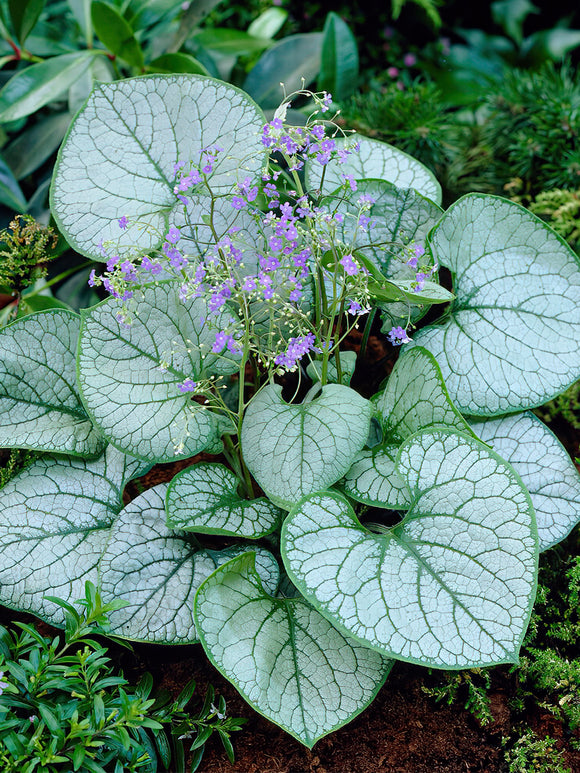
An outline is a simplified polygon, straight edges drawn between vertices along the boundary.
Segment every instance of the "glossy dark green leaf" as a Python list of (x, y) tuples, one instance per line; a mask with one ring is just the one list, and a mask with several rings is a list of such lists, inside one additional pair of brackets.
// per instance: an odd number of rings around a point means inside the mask
[(45, 4), (45, 0), (9, 0), (8, 4), (11, 20), (19, 43), (23, 44), (26, 39), (38, 20)]
[(250, 35), (260, 38), (273, 38), (280, 30), (288, 16), (288, 11), (278, 7), (270, 7), (257, 17), (250, 25), (247, 30)]
[(10, 168), (2, 156), (0, 154), (0, 203), (20, 213), (25, 212), (27, 207), (26, 201), (18, 183), (13, 174)]
[(87, 42), (92, 42), (93, 36), (93, 32), (91, 18), (91, 0), (68, 0), (68, 4)]
[(538, 10), (535, 5), (528, 0), (500, 0), (491, 4), (491, 11), (492, 17), (495, 23), (502, 27), (506, 34), (508, 35), (520, 45), (523, 38), (523, 25), (526, 18), (531, 14), (537, 14)]
[(314, 81), (319, 72), (323, 33), (306, 33), (286, 37), (263, 54), (246, 79), (242, 88), (253, 97), (263, 109), (275, 109), (283, 98), (284, 92), (280, 84), (284, 83), (286, 94), (306, 87)]
[(552, 29), (539, 31), (526, 38), (523, 43), (522, 48), (532, 62), (539, 63), (549, 59), (556, 61), (559, 60), (569, 52), (580, 46), (580, 30), (567, 29), (563, 28), (554, 28)]
[(27, 116), (61, 96), (85, 71), (96, 53), (87, 51), (80, 51), (53, 57), (46, 61), (34, 64), (16, 73), (0, 91), (0, 123), (7, 123)]
[(317, 86), (318, 90), (324, 90), (332, 94), (334, 98), (340, 101), (346, 98), (356, 89), (359, 61), (356, 41), (348, 25), (335, 12), (329, 12), (324, 25), (320, 71)]
[(207, 68), (199, 61), (194, 57), (189, 54), (182, 52), (167, 53), (160, 56), (153, 60), (147, 67), (147, 71), (151, 73), (189, 73), (205, 75), (209, 75)]
[(29, 297), (25, 296), (21, 299), (21, 307), (23, 304), (26, 308), (26, 312), (34, 312), (43, 311), (49, 309), (61, 309), (70, 310), (70, 306), (51, 295), (44, 295), (36, 294)]
[(118, 10), (107, 3), (96, 0), (91, 5), (91, 18), (96, 35), (106, 48), (113, 54), (126, 61), (130, 65), (142, 69), (144, 65), (143, 53), (131, 27)]
[(238, 56), (252, 54), (263, 50), (271, 45), (271, 41), (267, 39), (258, 38), (241, 31), (222, 28), (208, 28), (202, 30), (195, 35), (195, 39), (205, 48), (223, 54)]
[(16, 179), (23, 179), (40, 167), (58, 148), (63, 139), (71, 119), (71, 115), (66, 112), (46, 117), (36, 123), (30, 128), (19, 134), (4, 150), (4, 156)]

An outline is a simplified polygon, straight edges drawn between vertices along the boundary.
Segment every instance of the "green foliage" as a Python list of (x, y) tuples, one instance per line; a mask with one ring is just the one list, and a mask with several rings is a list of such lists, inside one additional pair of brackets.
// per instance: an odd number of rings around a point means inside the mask
[(404, 88), (394, 83), (375, 83), (370, 90), (355, 95), (341, 105), (341, 112), (344, 122), (361, 133), (389, 143), (415, 157), (438, 174), (443, 174), (455, 152), (454, 148), (461, 139), (462, 128), (444, 102), (439, 88), (432, 82), (417, 78)]
[(9, 227), (0, 231), (0, 284), (16, 291), (20, 291), (45, 274), (51, 251), (56, 247), (57, 236), (53, 230), (39, 224), (29, 215), (20, 215), (10, 222)]
[[(489, 168), (487, 175), (499, 192), (506, 182), (518, 178), (523, 182), (522, 194), (535, 195), (553, 188), (577, 190), (580, 179), (580, 78), (572, 67), (547, 64), (537, 72), (518, 70), (508, 71), (487, 98), (489, 114), (483, 126), (481, 139), (488, 155)], [(569, 222), (569, 210), (565, 218)]]
[(442, 4), (442, 0), (391, 0), (392, 12), (392, 16), (394, 20), (398, 19), (402, 9), (408, 1), (412, 2), (423, 10), (432, 23), (434, 27), (439, 27), (441, 24), (441, 18), (437, 8)]
[(464, 701), (464, 706), (478, 721), (483, 727), (493, 722), (490, 699), (488, 694), (491, 684), (491, 678), (489, 670), (479, 668), (471, 669), (455, 673), (444, 673), (440, 683), (431, 687), (422, 684), (421, 688), (424, 693), (433, 698), (438, 702), (445, 702), (448, 706), (458, 701)]
[(562, 394), (535, 411), (536, 414), (544, 421), (551, 422), (559, 415), (576, 430), (580, 430), (580, 382), (577, 382)]
[(561, 752), (555, 748), (556, 741), (548, 736), (540, 738), (532, 731), (526, 731), (511, 747), (509, 739), (503, 739), (502, 745), (507, 748), (505, 754), (505, 759), (508, 766), (508, 773), (550, 773), (571, 773), (570, 769), (564, 766)]
[(576, 252), (580, 251), (580, 189), (574, 190), (557, 189), (542, 191), (528, 203), (528, 209), (548, 222), (552, 228), (564, 238)]
[(180, 773), (185, 771), (183, 740), (192, 740), (191, 749), (198, 764), (206, 741), (214, 733), (219, 734), (229, 758), (233, 761), (230, 733), (240, 729), (245, 720), (227, 717), (224, 699), (220, 697), (216, 708), (213, 688), (209, 688), (202, 707), (195, 715), (185, 711), (193, 696), (196, 683), (190, 682), (175, 701), (167, 693), (151, 698), (152, 678), (147, 674), (134, 689), (114, 667), (105, 647), (94, 639), (93, 635), (108, 635), (108, 614), (124, 606), (124, 602), (104, 603), (92, 582), (85, 585), (85, 598), (78, 601), (80, 612), (68, 603), (51, 598), (64, 609), (66, 621), (64, 640), (42, 636), (32, 625), (17, 622), (18, 631), (0, 627), (0, 762), (5, 773), (68, 773), (72, 770), (82, 773), (110, 773), (121, 771), (151, 771), (159, 769)]
[(563, 572), (558, 556), (548, 553), (540, 574), (540, 582), (537, 602), (525, 643), (518, 673), (519, 685), (515, 708), (523, 709), (528, 700), (539, 702), (573, 731), (580, 727), (580, 658), (578, 654), (578, 642), (580, 638), (580, 555), (569, 558)]
[(484, 29), (470, 29), (462, 28), (453, 30), (464, 42), (451, 45), (432, 44), (425, 48), (426, 67), (443, 91), (446, 99), (452, 104), (476, 107), (487, 94), (498, 91), (513, 67), (537, 69), (547, 62), (560, 62), (565, 55), (580, 46), (580, 30), (568, 29), (568, 19), (563, 19), (552, 28), (538, 30), (524, 37), (524, 24), (528, 16), (537, 12), (537, 8), (527, 0), (500, 0), (491, 4), (491, 14), (495, 23), (503, 29), (504, 35), (496, 34), (491, 23)]
[(0, 450), (0, 489), (12, 478), (36, 459), (37, 454), (33, 451), (14, 448), (9, 450)]

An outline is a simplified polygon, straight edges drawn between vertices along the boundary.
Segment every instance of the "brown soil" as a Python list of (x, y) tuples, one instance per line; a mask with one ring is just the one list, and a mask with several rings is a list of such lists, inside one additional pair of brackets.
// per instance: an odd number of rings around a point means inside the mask
[[(349, 725), (319, 741), (311, 751), (251, 709), (228, 682), (210, 665), (199, 647), (168, 648), (144, 646), (137, 649), (137, 660), (132, 661), (135, 677), (143, 669), (151, 670), (156, 682), (176, 694), (192, 676), (197, 680), (198, 696), (202, 697), (208, 684), (213, 684), (217, 694), (226, 697), (228, 715), (247, 717), (249, 722), (232, 738), (236, 755), (235, 763), (229, 763), (218, 741), (213, 739), (207, 745), (199, 773), (507, 773), (501, 742), (524, 723), (529, 726), (542, 738), (548, 735), (557, 741), (556, 748), (564, 751), (566, 764), (572, 773), (580, 773), (580, 752), (572, 749), (561, 725), (550, 713), (536, 705), (531, 705), (525, 717), (513, 714), (509, 704), (516, 687), (516, 676), (509, 673), (509, 667), (494, 668), (490, 696), (494, 722), (484, 727), (458, 702), (451, 706), (439, 703), (424, 693), (421, 687), (439, 684), (442, 678), (441, 673), (401, 663), (396, 664), (387, 682), (371, 706)], [(130, 669), (125, 667), (126, 676), (130, 678)]]

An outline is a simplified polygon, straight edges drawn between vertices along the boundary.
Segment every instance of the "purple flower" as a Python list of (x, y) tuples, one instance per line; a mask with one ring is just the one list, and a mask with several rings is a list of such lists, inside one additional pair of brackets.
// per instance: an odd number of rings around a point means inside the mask
[(182, 383), (176, 384), (181, 393), (194, 392), (197, 386), (197, 383), (190, 378), (186, 378)]
[(123, 230), (127, 228), (128, 222), (127, 218), (124, 214), (118, 221), (119, 228)]
[(399, 69), (396, 67), (392, 66), (387, 69), (387, 75), (392, 78), (396, 78), (399, 74)]
[(318, 142), (324, 139), (325, 134), (325, 130), (323, 124), (317, 124), (311, 128), (311, 138)]
[(285, 351), (277, 355), (274, 360), (274, 364), (283, 366), (288, 370), (293, 369), (296, 365), (297, 361), (310, 351), (320, 352), (321, 350), (314, 346), (315, 341), (315, 337), (314, 333), (309, 333), (304, 336), (290, 338), (288, 345)]
[(329, 110), (331, 105), (332, 105), (332, 95), (326, 92), (323, 92), (323, 95), (321, 108), (322, 112), (325, 112)]
[(181, 236), (180, 230), (176, 226), (172, 226), (169, 230), (165, 238), (172, 244), (176, 244), (180, 240)]
[(417, 283), (413, 291), (418, 293), (424, 289), (425, 282), (429, 277), (429, 275), (422, 272), (418, 272), (415, 278)]
[(403, 59), (403, 62), (406, 67), (411, 67), (415, 65), (417, 61), (417, 57), (412, 53), (406, 53)]
[(250, 276), (245, 278), (241, 287), (242, 291), (247, 292), (251, 292), (256, 290), (256, 283), (255, 278)]
[(93, 269), (90, 274), (89, 278), (88, 283), (90, 287), (94, 287), (96, 283), (97, 278), (95, 269)]
[(357, 190), (357, 184), (354, 178), (354, 175), (350, 174), (342, 174), (342, 176), (345, 182), (348, 182), (351, 191), (353, 191), (353, 192)]
[(260, 259), (260, 264), (261, 268), (265, 271), (274, 271), (280, 267), (280, 262), (278, 258), (274, 256), (269, 256), (265, 257), (261, 256)]
[(244, 208), (245, 207), (245, 203), (244, 199), (239, 196), (234, 196), (232, 199), (231, 204), (235, 209), (240, 210)]
[(353, 258), (352, 254), (347, 254), (342, 257), (339, 262), (342, 266), (346, 274), (351, 276), (355, 275), (359, 272), (359, 268)]
[(395, 326), (390, 330), (388, 334), (388, 338), (391, 343), (396, 346), (406, 343), (410, 342), (412, 339), (407, 335), (407, 331), (403, 328), (399, 326)]
[(215, 336), (215, 340), (212, 349), (212, 353), (219, 353), (223, 350), (227, 343), (228, 339), (228, 335), (223, 331), (219, 331)]
[(296, 283), (296, 285), (289, 295), (289, 299), (291, 302), (295, 302), (299, 301), (302, 296), (303, 293), (300, 285)]

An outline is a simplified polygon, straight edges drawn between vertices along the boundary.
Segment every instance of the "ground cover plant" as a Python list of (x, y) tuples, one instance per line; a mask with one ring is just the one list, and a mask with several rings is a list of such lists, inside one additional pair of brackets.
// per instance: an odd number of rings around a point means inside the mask
[[(453, 670), (516, 662), (536, 595), (538, 554), (564, 539), (580, 519), (578, 472), (556, 437), (529, 411), (568, 389), (580, 376), (580, 263), (571, 248), (541, 220), (514, 202), (490, 195), (469, 194), (442, 212), (438, 182), (419, 162), (388, 144), (338, 131), (329, 94), (305, 94), (312, 111), (302, 127), (286, 123), (291, 94), (268, 122), (246, 93), (211, 77), (145, 76), (98, 86), (75, 119), (59, 153), (51, 195), (52, 214), (72, 247), (97, 263), (89, 282), (110, 297), (80, 314), (57, 308), (21, 318), (0, 331), (2, 358), (0, 444), (40, 451), (42, 455), (0, 490), (0, 602), (62, 626), (63, 610), (48, 595), (74, 601), (87, 578), (99, 587), (104, 599), (128, 602), (110, 615), (112, 633), (128, 639), (171, 644), (201, 642), (209, 658), (254, 708), (308, 746), (357, 716), (375, 697), (396, 660)], [(379, 315), (390, 342), (404, 349), (389, 378), (370, 399), (349, 387), (357, 359), (340, 345), (355, 326), (361, 326), (363, 353), (373, 319)], [(123, 506), (124, 485), (158, 463), (193, 457), (203, 450), (217, 461), (194, 464)], [(437, 281), (441, 267), (451, 276), (451, 291)]]
[(75, 606), (53, 599), (62, 606), (65, 622), (64, 637), (45, 637), (29, 624), (17, 623), (19, 630), (10, 630), (0, 626), (0, 758), (5, 773), (59, 773), (71, 770), (92, 773), (165, 770), (180, 773), (185, 770), (184, 740), (190, 741), (192, 756), (187, 770), (195, 771), (202, 759), (205, 741), (215, 732), (222, 740), (229, 757), (233, 761), (230, 734), (239, 729), (245, 721), (226, 716), (226, 705), (222, 696), (214, 706), (215, 692), (209, 689), (199, 713), (184, 711), (191, 703), (196, 685), (194, 679), (189, 681), (174, 702), (167, 693), (152, 694), (153, 678), (146, 673), (136, 687), (130, 687), (126, 679), (114, 669), (106, 648), (94, 636), (109, 636), (107, 613), (123, 606), (122, 600), (104, 604), (95, 586), (87, 581), (84, 596)]

